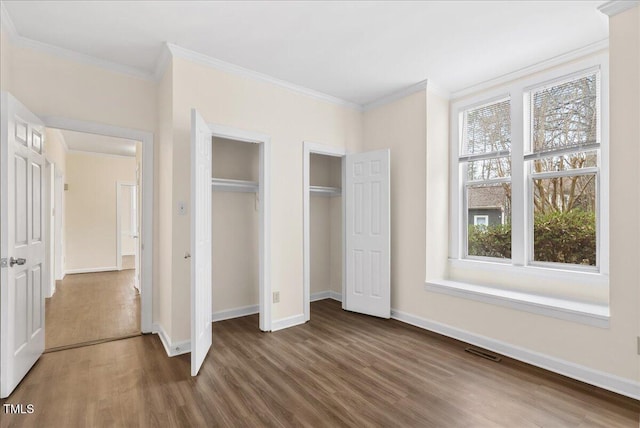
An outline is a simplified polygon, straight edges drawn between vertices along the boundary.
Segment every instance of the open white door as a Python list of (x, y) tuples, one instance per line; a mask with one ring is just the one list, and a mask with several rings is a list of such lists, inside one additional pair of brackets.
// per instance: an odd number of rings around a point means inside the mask
[(355, 312), (386, 318), (390, 317), (390, 150), (377, 151), (346, 155), (345, 186), (346, 205), (345, 210), (346, 246), (345, 258), (346, 276), (344, 309)]
[(196, 110), (192, 108), (191, 117), (191, 256), (191, 375), (196, 376), (212, 344), (212, 229), (212, 196), (211, 185), (212, 175), (211, 171), (212, 159), (212, 134), (208, 126), (202, 117)]
[(1, 260), (0, 316), (0, 397), (5, 398), (11, 393), (44, 351), (45, 339), (44, 295), (46, 242), (44, 238), (45, 229), (44, 196), (45, 181), (43, 148), (44, 144), (44, 126), (40, 120), (9, 94), (1, 92), (1, 154), (0, 158), (1, 184), (0, 190), (1, 236), (0, 256)]

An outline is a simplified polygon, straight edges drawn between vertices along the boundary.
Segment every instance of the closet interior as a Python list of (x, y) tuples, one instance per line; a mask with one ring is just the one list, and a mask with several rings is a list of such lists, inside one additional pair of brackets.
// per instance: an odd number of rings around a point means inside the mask
[(259, 312), (259, 162), (259, 145), (250, 143), (213, 137), (212, 159), (212, 304), (214, 321)]
[(342, 176), (342, 157), (311, 153), (309, 162), (310, 206), (309, 216), (310, 234), (310, 293), (311, 301), (327, 298), (342, 299), (342, 280), (343, 270), (342, 263), (343, 241)]

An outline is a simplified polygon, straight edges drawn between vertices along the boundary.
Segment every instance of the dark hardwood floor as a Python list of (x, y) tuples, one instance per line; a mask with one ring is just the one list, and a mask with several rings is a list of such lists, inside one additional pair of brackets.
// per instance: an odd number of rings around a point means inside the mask
[(5, 403), (33, 404), (35, 412), (30, 415), (1, 415), (1, 426), (64, 427), (138, 426), (161, 427), (259, 427), (263, 426), (356, 427), (623, 427), (638, 427), (640, 411), (638, 402), (505, 358), (499, 364), (464, 352), (465, 344), (392, 320), (382, 320), (342, 311), (338, 302), (327, 300), (312, 303), (312, 319), (308, 324), (272, 333), (259, 332), (257, 315), (214, 323), (214, 345), (197, 377), (190, 377), (190, 354), (168, 358), (157, 336), (149, 335), (86, 347), (45, 354)]
[(45, 316), (45, 346), (47, 350), (98, 340), (131, 335), (140, 332), (140, 310), (139, 295), (134, 287), (135, 269), (118, 271), (67, 275), (56, 284), (56, 291), (52, 298), (46, 299)]

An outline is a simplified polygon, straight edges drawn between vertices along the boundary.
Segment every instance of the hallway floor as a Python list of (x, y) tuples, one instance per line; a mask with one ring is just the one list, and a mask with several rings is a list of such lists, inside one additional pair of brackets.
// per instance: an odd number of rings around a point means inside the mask
[(67, 275), (63, 280), (57, 282), (56, 291), (53, 297), (46, 300), (46, 323), (45, 346), (46, 350), (65, 346), (140, 333), (140, 295), (134, 287), (135, 269), (117, 271)]

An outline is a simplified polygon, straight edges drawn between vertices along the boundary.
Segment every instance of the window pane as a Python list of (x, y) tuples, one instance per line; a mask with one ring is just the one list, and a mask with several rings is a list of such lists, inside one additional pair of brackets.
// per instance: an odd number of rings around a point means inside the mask
[(467, 177), (468, 181), (486, 180), (509, 177), (511, 176), (511, 161), (510, 157), (502, 157), (498, 158), (467, 162)]
[(465, 139), (463, 146), (463, 154), (475, 154), (493, 152), (501, 150), (510, 150), (511, 145), (510, 136), (511, 129), (510, 124), (510, 101), (506, 100), (500, 102), (465, 111), (464, 131)]
[(596, 174), (585, 175), (533, 180), (534, 190), (534, 260), (539, 261), (587, 265), (596, 266)]
[(472, 256), (503, 258), (507, 259), (511, 258), (511, 183), (502, 183), (493, 185), (467, 186), (467, 193), (468, 221), (467, 228), (467, 255)]
[(592, 167), (597, 167), (597, 151), (593, 150), (594, 151), (580, 152), (550, 157), (534, 160), (534, 172), (553, 172)]
[(597, 74), (592, 75), (555, 86), (533, 93), (532, 100), (533, 123), (532, 138), (534, 152), (577, 146), (584, 144), (597, 142)]

